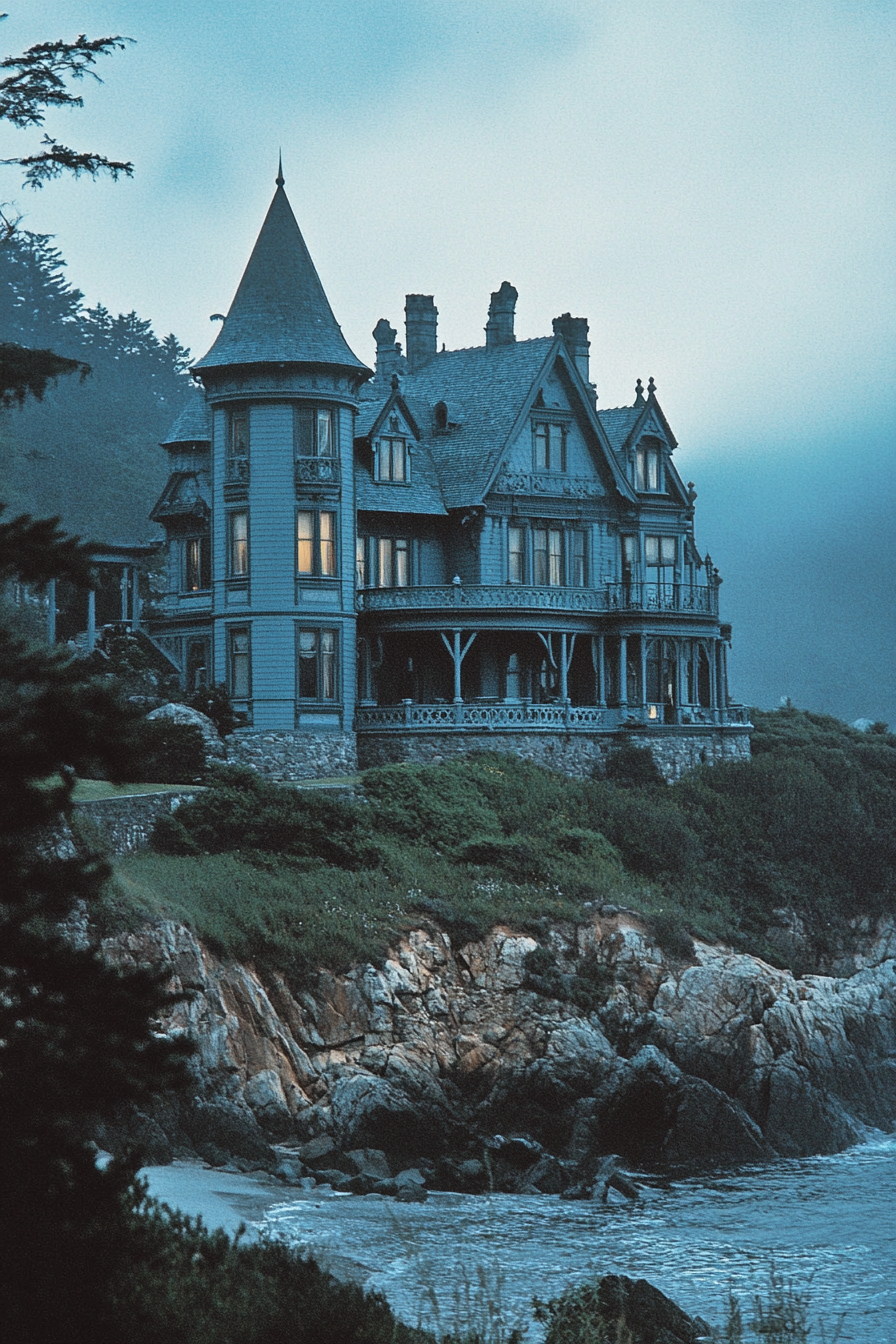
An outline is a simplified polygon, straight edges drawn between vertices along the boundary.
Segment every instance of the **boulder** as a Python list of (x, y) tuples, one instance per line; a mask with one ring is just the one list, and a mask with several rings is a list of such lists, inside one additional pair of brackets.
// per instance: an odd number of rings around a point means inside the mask
[(196, 727), (202, 735), (207, 760), (226, 760), (226, 747), (211, 719), (202, 713), (182, 704), (176, 703), (166, 703), (146, 716), (150, 721), (165, 719), (174, 723)]

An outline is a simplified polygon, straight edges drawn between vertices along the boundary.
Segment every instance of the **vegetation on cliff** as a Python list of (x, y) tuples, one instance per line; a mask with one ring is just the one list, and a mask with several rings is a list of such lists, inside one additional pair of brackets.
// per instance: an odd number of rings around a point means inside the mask
[(703, 767), (668, 786), (642, 752), (625, 748), (612, 759), (608, 780), (578, 781), (511, 757), (488, 753), (435, 766), (387, 766), (364, 774), (362, 802), (271, 784), (247, 770), (226, 769), (212, 776), (207, 792), (158, 825), (154, 852), (123, 860), (107, 902), (107, 917), (163, 914), (183, 920), (226, 957), (255, 960), (300, 978), (321, 963), (337, 971), (359, 960), (377, 960), (396, 933), (427, 914), (462, 939), (481, 936), (497, 921), (539, 934), (550, 921), (581, 919), (602, 902), (628, 905), (652, 920), (654, 935), (674, 955), (688, 957), (691, 937), (717, 938), (804, 971), (829, 955), (849, 919), (892, 911), (896, 892), (896, 738), (885, 732), (861, 733), (829, 717), (784, 709), (757, 715), (752, 759)]

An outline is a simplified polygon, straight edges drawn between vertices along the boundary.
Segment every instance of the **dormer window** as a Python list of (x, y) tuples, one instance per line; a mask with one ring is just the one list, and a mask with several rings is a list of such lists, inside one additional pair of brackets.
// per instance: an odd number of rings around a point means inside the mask
[(640, 492), (659, 492), (661, 487), (660, 449), (657, 444), (640, 443), (636, 451), (636, 490)]
[(383, 482), (406, 483), (409, 477), (408, 466), (408, 450), (405, 438), (398, 436), (387, 436), (379, 439), (377, 453), (378, 479)]
[(533, 443), (534, 467), (535, 471), (566, 472), (566, 448), (567, 428), (566, 424), (539, 421), (533, 423)]
[(443, 433), (447, 431), (449, 426), (448, 411), (447, 405), (443, 400), (436, 404), (434, 411), (435, 423), (435, 428), (437, 432)]

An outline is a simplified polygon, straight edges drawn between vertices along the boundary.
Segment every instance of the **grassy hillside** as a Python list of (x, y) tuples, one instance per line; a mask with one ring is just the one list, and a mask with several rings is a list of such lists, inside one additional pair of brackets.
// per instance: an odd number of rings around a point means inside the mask
[(184, 920), (228, 958), (254, 959), (300, 978), (322, 962), (335, 969), (380, 956), (395, 933), (429, 915), (462, 937), (481, 935), (498, 920), (538, 934), (551, 920), (580, 918), (605, 901), (641, 910), (652, 920), (659, 939), (674, 950), (686, 950), (689, 935), (718, 938), (781, 961), (768, 932), (786, 910), (804, 922), (818, 957), (853, 916), (894, 910), (896, 887), (896, 738), (886, 732), (861, 734), (834, 719), (790, 709), (758, 715), (751, 760), (700, 768), (671, 787), (659, 779), (647, 755), (630, 748), (617, 753), (607, 781), (576, 781), (506, 755), (482, 754), (435, 767), (389, 766), (364, 774), (362, 803), (268, 783), (249, 771), (225, 770), (212, 779), (205, 793), (159, 824), (153, 851), (120, 861), (106, 900), (110, 919), (162, 914)]

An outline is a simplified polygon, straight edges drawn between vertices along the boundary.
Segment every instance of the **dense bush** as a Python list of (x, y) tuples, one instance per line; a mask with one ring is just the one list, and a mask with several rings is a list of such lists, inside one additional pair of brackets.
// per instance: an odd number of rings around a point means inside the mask
[(353, 1284), (342, 1283), (280, 1242), (239, 1243), (222, 1232), (208, 1232), (199, 1221), (147, 1200), (128, 1222), (122, 1256), (123, 1267), (114, 1281), (106, 1310), (111, 1326), (132, 1344), (323, 1344), (434, 1344), (433, 1335), (398, 1322), (384, 1299)]
[[(641, 910), (661, 947), (683, 961), (693, 956), (692, 936), (725, 938), (765, 956), (775, 955), (765, 935), (783, 907), (801, 916), (821, 953), (846, 918), (893, 908), (896, 870), (896, 739), (886, 733), (860, 733), (835, 720), (790, 709), (757, 716), (753, 759), (699, 768), (672, 786), (656, 782), (633, 747), (619, 753), (630, 764), (606, 781), (577, 781), (509, 756), (482, 753), (436, 767), (390, 766), (365, 773), (363, 803), (346, 802), (321, 791), (270, 784), (250, 770), (217, 769), (206, 792), (158, 824), (155, 848), (172, 859), (140, 855), (119, 865), (118, 898), (132, 909), (177, 914), (230, 956), (261, 957), (268, 965), (308, 970), (320, 961), (338, 970), (355, 960), (375, 958), (397, 932), (424, 915), (462, 941), (483, 936), (496, 921), (541, 935), (547, 922), (580, 918), (606, 900)], [(604, 985), (561, 985), (564, 996), (583, 1005), (599, 1004)]]

